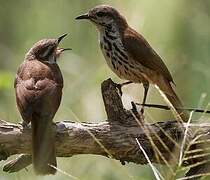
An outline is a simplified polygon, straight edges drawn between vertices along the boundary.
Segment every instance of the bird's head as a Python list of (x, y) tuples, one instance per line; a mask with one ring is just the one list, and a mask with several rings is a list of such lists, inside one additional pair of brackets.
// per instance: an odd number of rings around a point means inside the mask
[(114, 8), (108, 5), (100, 5), (93, 8), (88, 12), (77, 17), (76, 16), (76, 20), (86, 19), (89, 20), (95, 24), (99, 30), (102, 30), (106, 28), (111, 29), (118, 27), (119, 28), (123, 28), (127, 26), (127, 23), (124, 17)]
[[(59, 48), (58, 46), (61, 41), (67, 34), (65, 34), (56, 39), (43, 39), (34, 44), (27, 54), (26, 57), (26, 59), (36, 59), (40, 61), (47, 62), (53, 64), (51, 63), (56, 63), (57, 59), (61, 54), (63, 52), (67, 50), (72, 50), (69, 48)], [(27, 58), (28, 57), (30, 58)]]

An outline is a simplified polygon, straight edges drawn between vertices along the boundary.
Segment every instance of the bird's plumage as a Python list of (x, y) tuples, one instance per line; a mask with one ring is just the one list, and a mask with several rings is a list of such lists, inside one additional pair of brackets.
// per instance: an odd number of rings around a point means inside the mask
[[(31, 121), (33, 113), (38, 113), (42, 112), (51, 114), (51, 112), (56, 112), (59, 106), (62, 93), (63, 79), (59, 68), (57, 64), (50, 64), (41, 62), (37, 60), (27, 61), (22, 64), (18, 69), (15, 81), (16, 95), (17, 100), (20, 111), (23, 115), (24, 121)], [(60, 94), (61, 95), (57, 98), (50, 99), (54, 95)], [(51, 102), (55, 100), (55, 103)], [(56, 105), (54, 108), (54, 103)], [(41, 105), (44, 104), (45, 106)]]
[[(165, 94), (168, 99), (174, 107), (183, 107), (182, 103), (176, 94), (171, 85), (173, 83), (173, 79), (167, 67), (164, 63), (161, 58), (144, 38), (143, 36), (138, 33), (133, 29), (129, 26), (125, 18), (114, 8), (110, 6), (104, 5), (100, 5), (91, 9), (88, 13), (79, 16), (75, 19), (88, 19), (95, 24), (100, 34), (100, 43), (103, 54), (109, 66), (121, 79), (125, 79), (137, 83), (143, 83), (145, 90), (143, 101), (142, 105), (145, 103), (148, 89), (150, 83), (157, 85)], [(180, 115), (184, 121), (188, 120), (188, 116), (186, 112), (179, 111), (177, 112), (185, 115)]]
[(55, 169), (50, 167), (49, 164), (50, 164), (56, 167), (56, 159), (54, 143), (55, 140), (52, 129), (52, 120), (59, 106), (61, 101), (63, 84), (63, 79), (59, 68), (57, 64), (50, 64), (41, 62), (37, 60), (31, 61), (26, 61), (19, 67), (15, 82), (16, 94), (16, 99), (18, 108), (25, 123), (31, 122), (32, 126), (32, 151), (33, 163), (36, 173), (41, 175), (48, 174), (53, 174), (57, 171)]
[(170, 82), (174, 82), (173, 81), (172, 77), (168, 69), (164, 63), (161, 58), (152, 48), (149, 43), (145, 40), (143, 36), (142, 36), (138, 33), (129, 27), (123, 32), (122, 39), (123, 45), (130, 57), (132, 59), (137, 63), (139, 63), (150, 71), (154, 71), (154, 73), (160, 74)]
[[(62, 74), (59, 67), (56, 62), (58, 57), (65, 49), (58, 48), (58, 45), (61, 39), (67, 35), (64, 35), (57, 39), (45, 39), (35, 43), (25, 56), (25, 59), (18, 69), (16, 76), (14, 85), (16, 94), (16, 100), (17, 106), (22, 117), (24, 125), (31, 123), (32, 131), (32, 159), (35, 172), (40, 175), (51, 174), (55, 174), (57, 169), (53, 168), (57, 166), (56, 160), (55, 147), (55, 135), (53, 132), (53, 119), (59, 107), (61, 100), (62, 96), (63, 80)], [(49, 166), (53, 165), (54, 167)]]

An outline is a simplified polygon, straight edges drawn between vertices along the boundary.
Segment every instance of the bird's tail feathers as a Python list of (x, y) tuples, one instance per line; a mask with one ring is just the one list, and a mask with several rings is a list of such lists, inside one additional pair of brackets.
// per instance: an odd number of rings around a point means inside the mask
[(37, 116), (33, 116), (33, 118), (31, 122), (32, 126), (32, 157), (34, 169), (36, 173), (36, 174), (40, 175), (55, 174), (57, 170), (49, 165), (52, 165), (55, 167), (57, 166), (56, 159), (54, 141), (55, 143), (55, 137), (53, 133), (52, 126), (52, 121), (50, 120), (44, 119)]
[(157, 84), (157, 88), (160, 90), (161, 94), (165, 97), (166, 101), (168, 101), (168, 102), (171, 107), (172, 104), (172, 108), (175, 112), (175, 116), (176, 114), (177, 119), (183, 122), (187, 122), (189, 119), (189, 114), (186, 110), (176, 109), (177, 108), (182, 108), (184, 107), (181, 101), (177, 95), (172, 87), (170, 82), (165, 80), (166, 81), (163, 81), (159, 84)]

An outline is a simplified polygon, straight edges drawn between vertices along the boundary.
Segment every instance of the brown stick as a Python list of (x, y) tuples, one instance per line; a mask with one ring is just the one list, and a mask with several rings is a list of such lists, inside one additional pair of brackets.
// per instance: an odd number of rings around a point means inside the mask
[[(157, 104), (142, 104), (136, 103), (136, 105), (142, 106), (150, 108), (153, 108), (166, 110), (170, 110), (172, 109), (168, 106)], [(192, 112), (205, 113), (210, 114), (210, 110), (207, 110), (195, 108), (184, 108), (174, 107), (175, 109), (179, 110), (194, 111)]]

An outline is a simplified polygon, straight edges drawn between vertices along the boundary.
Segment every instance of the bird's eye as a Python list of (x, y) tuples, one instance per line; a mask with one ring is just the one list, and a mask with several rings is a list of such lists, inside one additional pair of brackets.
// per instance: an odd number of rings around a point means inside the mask
[(98, 12), (95, 14), (99, 17), (107, 16), (106, 15), (106, 13), (102, 12)]
[(42, 53), (40, 53), (42, 58), (46, 58), (50, 56), (52, 54), (54, 50), (54, 48), (50, 46), (47, 47), (42, 50)]

